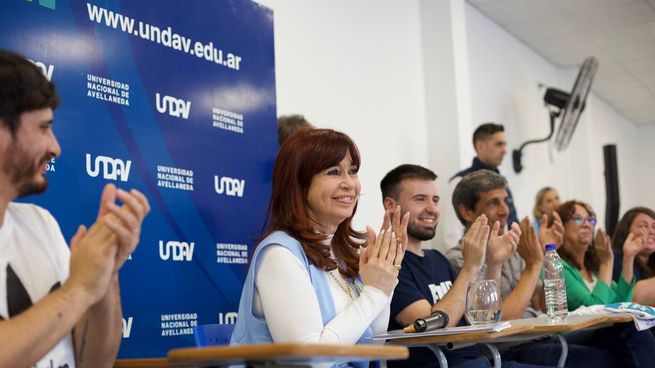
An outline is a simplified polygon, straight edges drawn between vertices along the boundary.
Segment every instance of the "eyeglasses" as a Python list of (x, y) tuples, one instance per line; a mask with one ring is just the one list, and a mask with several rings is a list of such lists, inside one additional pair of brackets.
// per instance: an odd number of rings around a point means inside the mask
[(583, 217), (579, 215), (574, 215), (571, 219), (577, 226), (582, 225), (586, 220), (591, 226), (595, 226), (597, 222), (596, 218), (592, 216), (588, 217)]

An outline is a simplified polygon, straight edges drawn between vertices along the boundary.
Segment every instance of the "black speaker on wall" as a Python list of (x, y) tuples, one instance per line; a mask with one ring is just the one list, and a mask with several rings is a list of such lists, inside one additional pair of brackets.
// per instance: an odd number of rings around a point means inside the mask
[(620, 206), (619, 181), (618, 173), (617, 158), (616, 145), (612, 144), (603, 146), (604, 168), (606, 195), (605, 224), (605, 228), (609, 236), (613, 235), (614, 230), (618, 221)]

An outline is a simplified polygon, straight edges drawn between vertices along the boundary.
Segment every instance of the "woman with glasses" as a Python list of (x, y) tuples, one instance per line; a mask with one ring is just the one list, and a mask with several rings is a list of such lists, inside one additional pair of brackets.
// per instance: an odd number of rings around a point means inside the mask
[[(594, 230), (597, 220), (593, 209), (586, 203), (574, 200), (566, 202), (556, 209), (564, 224), (564, 240), (558, 251), (563, 261), (569, 310), (574, 310), (581, 306), (631, 301), (634, 283), (633, 266), (635, 258), (644, 245), (630, 236), (622, 245), (623, 259), (620, 276), (618, 282), (612, 281), (613, 253), (609, 238), (601, 228), (597, 230), (594, 237)], [(569, 334), (566, 339), (569, 344), (589, 345), (601, 348), (614, 354), (619, 361), (619, 367), (651, 367), (653, 363), (652, 353), (655, 349), (655, 337), (648, 331), (637, 331), (633, 323), (620, 323), (605, 328)]]
[(635, 257), (634, 271), (634, 275), (637, 282), (634, 289), (633, 298), (634, 302), (647, 305), (655, 305), (655, 261), (655, 212), (649, 208), (643, 207), (636, 207), (627, 211), (623, 216), (617, 225), (612, 240), (612, 244), (615, 255), (614, 260), (614, 270), (613, 274), (614, 280), (618, 280), (621, 274), (621, 270), (623, 262), (623, 244), (630, 238), (641, 238), (644, 246), (640, 253)]
[(633, 237), (629, 237), (624, 243), (622, 248), (623, 254), (620, 276), (617, 282), (612, 281), (612, 276), (614, 261), (614, 256), (609, 238), (601, 228), (594, 233), (594, 228), (597, 222), (595, 213), (589, 205), (583, 202), (574, 200), (566, 202), (556, 209), (564, 224), (564, 241), (558, 252), (562, 259), (565, 271), (568, 304), (569, 310), (574, 310), (581, 306), (631, 301), (634, 283), (634, 260), (643, 247), (643, 243)]

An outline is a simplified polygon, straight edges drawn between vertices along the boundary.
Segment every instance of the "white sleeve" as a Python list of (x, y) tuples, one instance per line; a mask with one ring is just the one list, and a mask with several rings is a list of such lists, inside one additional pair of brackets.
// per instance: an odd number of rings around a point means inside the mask
[[(386, 333), (388, 329), (389, 322), (390, 316), (390, 302), (388, 302), (384, 307), (381, 313), (375, 318), (371, 324), (372, 334), (379, 334)], [(393, 291), (392, 294), (389, 300), (393, 299)]]
[(276, 245), (271, 245), (260, 255), (255, 284), (260, 298), (264, 316), (274, 342), (334, 343), (353, 344), (357, 342), (367, 328), (381, 313), (390, 301), (389, 297), (377, 288), (365, 286), (360, 296), (352, 303), (336, 314), (336, 316), (324, 326), (317, 297), (305, 266), (286, 248)]

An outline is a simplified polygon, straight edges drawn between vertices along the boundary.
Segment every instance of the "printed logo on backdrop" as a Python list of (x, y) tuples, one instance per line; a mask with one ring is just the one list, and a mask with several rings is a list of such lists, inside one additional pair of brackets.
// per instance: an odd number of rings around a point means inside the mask
[(215, 47), (213, 41), (205, 43), (198, 41), (194, 41), (190, 38), (173, 31), (172, 27), (168, 26), (157, 26), (120, 13), (109, 10), (100, 6), (94, 5), (87, 3), (87, 12), (89, 21), (120, 31), (163, 46), (169, 48), (179, 51), (227, 68), (238, 71), (241, 65), (242, 57), (230, 52), (226, 52), (222, 49)]
[(171, 116), (184, 119), (188, 119), (191, 105), (191, 102), (183, 99), (167, 95), (163, 96), (159, 93), (156, 93), (156, 105), (157, 111), (163, 114), (167, 114)]
[(110, 180), (118, 180), (125, 182), (128, 180), (131, 167), (131, 160), (125, 160), (104, 156), (96, 156), (94, 161), (88, 152), (86, 155), (86, 170), (88, 175), (92, 177), (96, 177), (102, 173), (102, 178)]
[(213, 107), (212, 110), (213, 127), (224, 130), (230, 131), (235, 133), (244, 134), (244, 120), (243, 115), (223, 109), (215, 107)]
[(194, 242), (188, 242), (170, 241), (166, 242), (159, 240), (159, 254), (161, 259), (165, 261), (169, 259), (173, 261), (192, 261), (194, 249), (195, 245)]
[(216, 248), (217, 264), (248, 264), (248, 245), (246, 244), (217, 243), (216, 244)]
[(129, 84), (91, 74), (87, 74), (87, 97), (109, 102), (125, 106), (130, 106), (130, 94), (129, 92), (130, 88)]
[(124, 316), (122, 319), (122, 338), (126, 339), (130, 338), (133, 321), (133, 317), (127, 317), (127, 320)]
[(157, 165), (157, 187), (186, 191), (193, 191), (194, 177), (193, 179), (194, 172), (190, 170), (180, 168)]
[(234, 197), (243, 197), (245, 186), (245, 180), (241, 179), (233, 178), (225, 176), (220, 177), (216, 174), (214, 177), (214, 185), (216, 193)]
[(168, 336), (191, 335), (193, 334), (193, 327), (198, 326), (197, 317), (197, 313), (178, 313), (174, 314), (161, 314), (161, 336)]
[[(39, 0), (38, 2), (40, 6), (48, 8), (52, 10), (55, 10), (56, 8), (56, 0)], [(25, 0), (28, 2), (32, 2), (32, 0)]]
[(218, 323), (221, 324), (235, 324), (238, 316), (238, 312), (228, 312), (224, 313), (220, 312), (218, 316)]
[(56, 170), (56, 169), (55, 165), (56, 161), (55, 157), (51, 157), (46, 163), (46, 172), (55, 172)]
[(51, 81), (54, 70), (54, 65), (48, 64), (50, 65), (46, 65), (45, 63), (38, 61), (34, 61), (30, 59), (27, 59), (30, 61), (41, 70), (48, 81)]

